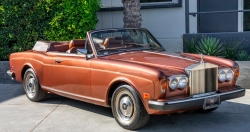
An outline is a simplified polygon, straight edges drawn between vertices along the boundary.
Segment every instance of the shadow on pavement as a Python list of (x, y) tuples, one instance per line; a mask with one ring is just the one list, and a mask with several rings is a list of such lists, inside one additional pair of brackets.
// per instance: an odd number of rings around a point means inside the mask
[[(181, 114), (171, 114), (170, 116), (166, 115), (152, 115), (147, 125), (136, 131), (165, 131), (172, 132), (190, 131), (194, 132), (198, 131), (207, 132), (216, 131), (220, 131), (235, 132), (233, 131), (241, 132), (245, 132), (250, 130), (249, 121), (250, 123), (250, 104), (248, 100), (250, 98), (244, 98), (233, 100), (236, 102), (226, 101), (222, 102), (219, 108), (213, 112), (210, 113), (188, 112)], [(46, 100), (40, 102), (38, 103), (67, 105), (83, 110), (113, 118), (112, 111), (111, 113), (111, 108), (104, 107), (67, 98), (52, 94), (49, 94)], [(23, 86), (21, 85), (14, 86), (10, 85), (5, 87), (0, 87), (0, 103), (4, 101), (24, 95)], [(242, 102), (238, 104), (236, 101)]]
[(66, 105), (70, 106), (87, 111), (102, 115), (113, 118), (113, 117), (112, 113), (111, 108), (101, 106), (92, 104), (90, 103), (85, 102), (72, 99), (60, 96), (59, 95), (49, 94), (46, 100), (45, 100), (39, 103), (48, 103), (57, 102), (61, 101), (61, 105)]
[[(208, 113), (203, 113), (196, 111), (190, 112), (186, 112), (181, 114), (161, 115), (152, 115), (147, 125), (136, 131), (146, 131), (150, 132), (155, 131), (166, 131), (171, 132), (186, 131), (190, 131), (194, 132), (199, 131), (205, 132), (218, 131), (224, 131), (231, 132), (238, 131), (236, 132), (247, 131), (250, 129), (249, 123), (250, 121), (250, 105), (225, 101), (224, 101), (218, 109), (212, 112)], [(63, 97), (62, 105), (67, 105), (87, 111), (102, 115), (113, 118), (111, 108), (108, 108), (79, 101), (71, 99), (65, 98)], [(54, 95), (55, 96), (49, 100), (58, 99), (62, 97), (55, 95)]]
[(138, 131), (151, 131), (149, 132), (156, 131), (166, 131), (171, 132), (186, 131), (190, 131), (194, 132), (198, 131), (207, 132), (216, 131), (225, 132), (223, 131), (232, 132), (244, 132), (249, 131), (250, 127), (249, 125), (250, 119), (250, 105), (225, 101), (226, 102), (222, 102), (221, 106), (216, 110), (212, 112), (208, 113), (203, 113), (196, 111), (191, 113), (175, 114), (171, 114), (170, 116), (164, 115), (152, 115), (147, 125)]
[(23, 85), (17, 84), (0, 84), (0, 103), (10, 99), (15, 98), (17, 97), (25, 94), (23, 89)]

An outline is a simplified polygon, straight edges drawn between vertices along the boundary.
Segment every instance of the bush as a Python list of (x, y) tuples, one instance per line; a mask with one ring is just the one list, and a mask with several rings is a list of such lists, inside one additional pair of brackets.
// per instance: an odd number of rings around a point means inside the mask
[(246, 51), (242, 51), (238, 52), (237, 56), (237, 60), (242, 61), (249, 61), (250, 60), (250, 56), (248, 52)]
[(85, 38), (86, 31), (94, 29), (97, 23), (97, 18), (96, 13), (100, 7), (100, 0), (75, 0), (73, 1), (61, 0), (1, 0), (0, 3), (0, 60), (8, 59), (9, 54), (12, 52), (22, 51), (27, 50), (32, 48), (34, 44), (37, 40), (46, 40), (50, 41), (59, 40), (67, 40), (81, 38)]
[(206, 38), (202, 38), (199, 43), (199, 45), (197, 45), (197, 49), (198, 53), (202, 53), (202, 54), (214, 56), (218, 56), (222, 55), (224, 49), (223, 48), (223, 44), (219, 41), (221, 40), (211, 37), (204, 37)]
[(95, 29), (96, 25), (98, 21), (96, 14), (100, 7), (100, 0), (64, 0), (61, 2), (57, 2), (61, 0), (51, 0), (51, 6), (56, 5), (52, 7), (56, 9), (56, 11), (53, 15), (51, 22), (49, 23), (50, 27), (45, 33), (49, 40), (68, 40), (76, 38), (79, 39), (79, 38), (83, 38), (87, 37), (85, 36), (87, 31)]
[(199, 40), (199, 37), (198, 36), (194, 36), (190, 38), (186, 38), (182, 37), (183, 43), (183, 50), (184, 52), (193, 53), (197, 53), (198, 52), (197, 49), (197, 44)]
[(223, 53), (225, 58), (233, 60), (236, 60), (237, 58), (237, 53), (243, 49), (244, 49), (244, 47), (242, 43), (244, 40), (245, 39), (237, 38), (228, 38), (224, 40), (224, 49)]

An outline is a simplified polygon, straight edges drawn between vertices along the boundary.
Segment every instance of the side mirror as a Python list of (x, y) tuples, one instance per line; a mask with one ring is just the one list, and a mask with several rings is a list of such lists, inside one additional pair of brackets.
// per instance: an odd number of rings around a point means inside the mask
[(77, 49), (77, 54), (80, 54), (78, 55), (82, 54), (86, 55), (87, 53), (87, 49)]

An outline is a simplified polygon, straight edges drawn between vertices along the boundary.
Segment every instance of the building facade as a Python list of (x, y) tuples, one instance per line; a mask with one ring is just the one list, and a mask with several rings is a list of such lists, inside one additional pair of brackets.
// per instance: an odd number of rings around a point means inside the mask
[[(148, 29), (165, 48), (168, 51), (174, 52), (183, 50), (182, 36), (185, 34), (206, 34), (237, 33), (241, 33), (245, 32), (250, 31), (250, 15), (247, 11), (250, 5), (250, 0), (141, 0), (141, 13), (143, 21), (142, 22), (142, 27)], [(123, 7), (121, 0), (102, 0), (102, 8), (98, 14), (99, 23), (98, 24), (97, 29), (110, 28), (119, 28), (123, 27)]]

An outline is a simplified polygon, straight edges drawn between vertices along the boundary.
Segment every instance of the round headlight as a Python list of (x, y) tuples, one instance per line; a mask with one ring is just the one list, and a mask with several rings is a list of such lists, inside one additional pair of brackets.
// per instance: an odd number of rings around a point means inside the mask
[(232, 70), (228, 70), (226, 73), (226, 80), (229, 81), (233, 78), (233, 71)]
[(218, 78), (220, 82), (224, 82), (226, 79), (226, 75), (225, 71), (219, 71), (219, 77)]
[(175, 90), (177, 88), (178, 84), (178, 80), (175, 78), (173, 79), (171, 79), (169, 83), (169, 86), (171, 90)]
[(187, 83), (187, 81), (185, 77), (183, 77), (179, 79), (179, 88), (184, 89), (186, 87)]

